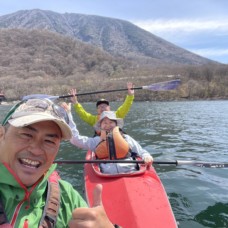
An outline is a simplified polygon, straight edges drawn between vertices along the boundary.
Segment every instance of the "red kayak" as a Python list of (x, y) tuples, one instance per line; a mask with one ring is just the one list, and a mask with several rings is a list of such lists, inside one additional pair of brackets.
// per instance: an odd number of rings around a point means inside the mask
[[(153, 167), (146, 169), (145, 165), (140, 165), (140, 169), (136, 172), (115, 174), (104, 174), (100, 172), (99, 163), (88, 163), (84, 165), (85, 191), (88, 204), (93, 205), (93, 190), (98, 183), (103, 185), (102, 199), (105, 210), (109, 218), (113, 224), (117, 224), (124, 228), (176, 228), (177, 224), (172, 210), (165, 190), (162, 183)], [(86, 160), (94, 160), (95, 158), (94, 153), (87, 151)]]

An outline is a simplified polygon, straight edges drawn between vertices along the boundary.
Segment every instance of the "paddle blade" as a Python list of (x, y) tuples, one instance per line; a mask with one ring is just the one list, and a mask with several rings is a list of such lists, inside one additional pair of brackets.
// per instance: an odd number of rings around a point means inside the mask
[(54, 100), (59, 98), (59, 96), (53, 96), (45, 94), (32, 94), (30, 95), (25, 96), (21, 99), (23, 100), (34, 99), (47, 99)]
[(147, 86), (143, 86), (142, 89), (145, 89), (153, 91), (160, 91), (173, 90), (175, 89), (180, 85), (181, 81), (182, 80), (178, 79), (176, 80), (166, 81), (158, 83), (155, 83)]

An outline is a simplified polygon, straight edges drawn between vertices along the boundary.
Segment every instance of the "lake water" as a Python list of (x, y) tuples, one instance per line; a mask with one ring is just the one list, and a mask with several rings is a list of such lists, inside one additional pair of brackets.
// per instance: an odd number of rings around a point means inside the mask
[[(152, 154), (155, 160), (173, 161), (176, 160), (197, 160), (205, 162), (228, 162), (228, 101), (191, 101), (179, 102), (135, 102), (125, 120), (125, 125), (124, 130), (135, 139), (147, 150)], [(163, 183), (169, 197), (171, 205), (180, 228), (199, 228), (206, 227), (223, 228), (228, 227), (228, 191), (227, 168), (201, 168), (190, 165), (183, 166), (163, 165), (155, 165), (156, 170)], [(61, 165), (59, 168), (61, 177), (71, 182), (80, 193), (84, 195), (83, 176), (83, 165)], [(74, 160), (84, 159), (86, 151), (77, 148), (73, 146), (68, 142), (64, 142), (61, 147), (58, 158)], [(81, 133), (88, 136), (93, 136), (93, 130), (74, 115), (75, 120)], [(93, 103), (87, 103), (83, 105), (87, 110), (92, 112), (96, 111)], [(0, 108), (2, 118), (10, 107), (2, 105)], [(120, 103), (114, 102), (111, 104), (114, 111)]]

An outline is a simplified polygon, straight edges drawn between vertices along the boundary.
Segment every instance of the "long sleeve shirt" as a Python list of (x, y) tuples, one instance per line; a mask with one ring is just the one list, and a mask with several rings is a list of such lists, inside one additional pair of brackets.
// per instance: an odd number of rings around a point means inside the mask
[[(98, 115), (94, 115), (90, 113), (87, 112), (80, 103), (78, 103), (74, 105), (74, 107), (75, 111), (82, 120), (92, 126), (94, 126), (98, 120)], [(127, 95), (125, 100), (123, 104), (117, 109), (115, 113), (117, 118), (123, 118), (126, 116), (130, 109), (132, 105), (134, 99), (134, 95)]]
[[(70, 141), (72, 144), (80, 148), (87, 150), (95, 151), (95, 150), (97, 146), (100, 142), (101, 140), (100, 136), (93, 137), (81, 136), (79, 132), (74, 121), (71, 113), (69, 113), (69, 117), (70, 121), (69, 125), (70, 125), (73, 135), (73, 136)], [(145, 158), (143, 157), (150, 155), (149, 152), (148, 152), (142, 148), (138, 142), (136, 141), (130, 136), (126, 134), (124, 134), (124, 137), (125, 139), (128, 143), (130, 147), (132, 152), (134, 152), (143, 159)]]

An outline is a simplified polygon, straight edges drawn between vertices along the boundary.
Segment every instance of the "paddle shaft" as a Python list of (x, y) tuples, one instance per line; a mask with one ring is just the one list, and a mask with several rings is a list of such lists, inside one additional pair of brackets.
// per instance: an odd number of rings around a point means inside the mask
[[(74, 95), (76, 96), (90, 95), (93, 94), (106, 93), (120, 91), (125, 91), (129, 89), (126, 88), (121, 89), (107, 90), (97, 91), (82, 93), (78, 93)], [(59, 98), (64, 98), (73, 97), (73, 95), (63, 95), (59, 96)], [(131, 88), (131, 90), (143, 89), (143, 87), (134, 87), (136, 88)]]
[(144, 164), (144, 161), (142, 160), (139, 161), (135, 160), (57, 160), (59, 161), (54, 161), (54, 163), (61, 164), (76, 164), (93, 163), (139, 163)]
[[(175, 89), (180, 85), (181, 81), (180, 79), (177, 79), (175, 80), (160, 82), (145, 86), (131, 88), (131, 90), (136, 90), (143, 89), (153, 91), (162, 91), (171, 90)], [(102, 93), (106, 93), (120, 91), (124, 91), (129, 90), (126, 88), (121, 89), (106, 90), (90, 92), (83, 93), (79, 93), (75, 94), (75, 96), (89, 95), (94, 94)], [(63, 98), (72, 97), (73, 95), (61, 95), (63, 96), (59, 96), (59, 98)]]
[[(166, 165), (177, 165), (175, 166), (182, 165), (191, 165), (199, 167), (212, 168), (228, 168), (228, 163), (224, 163), (206, 162), (188, 161), (181, 160), (178, 160), (174, 161), (153, 161), (153, 164)], [(54, 163), (61, 164), (77, 164), (94, 163), (133, 163), (144, 164), (144, 161), (142, 160), (61, 160), (57, 161), (54, 161)]]
[[(175, 79), (177, 80), (165, 81), (156, 83), (152, 83), (154, 84), (144, 86), (131, 88), (131, 90), (136, 90), (143, 89), (153, 91), (162, 91), (173, 90), (177, 88), (180, 85), (181, 81), (180, 79)], [(31, 94), (33, 95), (28, 95), (23, 97), (23, 101), (24, 100), (32, 99), (37, 98), (35, 99), (40, 98), (44, 99), (45, 98), (55, 100), (55, 99), (64, 98), (73, 97), (74, 95), (68, 94), (68, 95), (54, 96), (43, 94)], [(124, 91), (129, 90), (126, 88), (121, 89), (105, 90), (82, 93), (76, 93), (75, 96), (89, 95), (103, 93), (107, 93), (119, 91)]]

